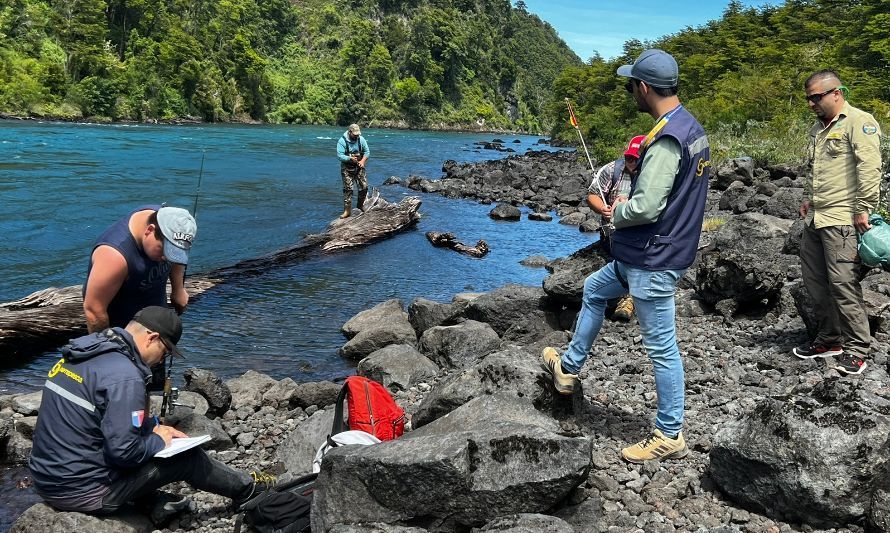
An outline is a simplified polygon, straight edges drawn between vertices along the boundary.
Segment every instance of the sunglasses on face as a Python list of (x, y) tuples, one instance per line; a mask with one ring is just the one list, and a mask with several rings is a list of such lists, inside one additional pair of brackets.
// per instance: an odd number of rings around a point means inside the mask
[(624, 86), (624, 87), (628, 93), (633, 93), (634, 87), (634, 85), (633, 80), (629, 80)]
[(834, 92), (838, 90), (838, 88), (833, 88), (829, 90), (822, 93), (818, 93), (806, 96), (806, 100), (813, 103), (818, 103), (825, 96)]

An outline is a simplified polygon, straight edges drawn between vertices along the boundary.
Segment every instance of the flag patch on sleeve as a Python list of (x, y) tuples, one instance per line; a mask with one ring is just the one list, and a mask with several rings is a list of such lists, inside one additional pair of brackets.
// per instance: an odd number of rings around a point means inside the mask
[(141, 427), (144, 419), (144, 410), (131, 411), (131, 420), (133, 427), (137, 427), (137, 428)]

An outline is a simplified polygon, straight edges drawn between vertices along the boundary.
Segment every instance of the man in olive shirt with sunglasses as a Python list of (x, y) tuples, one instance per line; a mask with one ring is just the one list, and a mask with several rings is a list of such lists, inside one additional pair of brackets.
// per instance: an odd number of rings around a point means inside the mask
[(846, 103), (847, 88), (843, 86), (836, 71), (823, 70), (810, 75), (805, 84), (807, 104), (818, 118), (809, 131), (808, 150), (808, 176), (805, 199), (800, 208), (800, 214), (806, 221), (800, 252), (804, 285), (817, 304), (814, 308), (819, 331), (813, 341), (792, 350), (797, 357), (807, 359), (835, 356), (837, 371), (847, 374), (860, 374), (866, 369), (871, 339), (862, 291), (857, 276), (858, 265), (857, 236), (870, 228), (868, 217), (879, 205), (881, 173), (880, 127), (872, 115)]

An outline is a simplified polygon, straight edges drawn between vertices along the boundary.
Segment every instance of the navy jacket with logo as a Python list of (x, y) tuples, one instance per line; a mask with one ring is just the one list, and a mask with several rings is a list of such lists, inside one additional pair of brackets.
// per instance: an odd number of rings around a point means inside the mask
[(37, 492), (43, 496), (68, 498), (94, 494), (108, 486), (122, 474), (147, 462), (166, 446), (161, 436), (150, 432), (153, 424), (147, 421), (148, 395), (146, 385), (152, 374), (139, 355), (130, 334), (121, 328), (111, 328), (73, 340), (61, 350), (62, 359), (49, 371), (44, 387), (29, 465)]
[[(681, 147), (681, 158), (678, 171), (664, 209), (654, 223), (619, 228), (613, 235), (610, 255), (617, 260), (635, 267), (647, 270), (681, 270), (689, 267), (695, 261), (704, 215), (710, 170), (710, 152), (708, 139), (703, 128), (689, 112), (680, 106), (647, 146), (664, 136), (670, 136), (677, 140)], [(637, 178), (645, 165), (644, 151), (640, 155), (641, 165), (632, 180), (632, 194), (636, 187)]]

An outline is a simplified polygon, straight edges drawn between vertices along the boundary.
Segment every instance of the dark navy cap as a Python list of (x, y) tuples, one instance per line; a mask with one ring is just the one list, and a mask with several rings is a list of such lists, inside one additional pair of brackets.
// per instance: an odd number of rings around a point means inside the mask
[(678, 66), (676, 61), (670, 54), (658, 49), (651, 49), (643, 52), (632, 65), (623, 65), (617, 69), (617, 75), (634, 78), (645, 82), (652, 87), (663, 88), (674, 87), (678, 85)]

